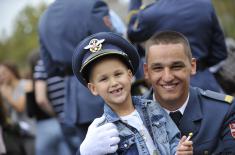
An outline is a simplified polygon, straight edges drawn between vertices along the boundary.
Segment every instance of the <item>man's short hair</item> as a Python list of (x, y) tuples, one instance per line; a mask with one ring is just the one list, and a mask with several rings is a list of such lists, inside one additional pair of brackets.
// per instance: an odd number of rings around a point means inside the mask
[(155, 34), (146, 42), (145, 47), (147, 53), (146, 54), (147, 56), (148, 51), (150, 46), (154, 45), (165, 44), (183, 44), (185, 51), (185, 53), (189, 59), (190, 60), (192, 59), (192, 55), (188, 39), (182, 34), (178, 32), (174, 31), (161, 31), (163, 32), (158, 32)]

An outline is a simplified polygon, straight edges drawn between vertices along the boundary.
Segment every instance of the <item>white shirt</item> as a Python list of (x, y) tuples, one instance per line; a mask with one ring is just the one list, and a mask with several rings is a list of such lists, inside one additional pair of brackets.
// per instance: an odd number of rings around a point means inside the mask
[[(179, 112), (183, 115), (185, 110), (188, 103), (189, 97), (189, 93), (187, 97), (187, 98), (183, 105), (178, 109), (174, 111), (170, 111), (166, 109), (163, 107), (162, 108), (169, 114), (171, 112), (181, 111)], [(156, 101), (156, 99), (154, 93), (153, 94), (153, 101), (157, 102)]]
[(145, 127), (141, 118), (139, 115), (139, 114), (135, 109), (131, 114), (124, 116), (121, 117), (121, 120), (126, 123), (138, 130), (141, 135), (145, 141), (147, 147), (150, 154), (153, 155), (156, 150), (155, 146), (151, 137), (146, 127)]

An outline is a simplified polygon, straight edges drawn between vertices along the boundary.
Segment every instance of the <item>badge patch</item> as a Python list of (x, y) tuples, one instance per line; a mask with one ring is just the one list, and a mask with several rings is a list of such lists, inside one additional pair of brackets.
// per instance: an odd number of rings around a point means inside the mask
[(229, 125), (231, 133), (231, 134), (233, 137), (234, 139), (235, 137), (235, 122), (230, 124)]
[(88, 49), (92, 52), (96, 52), (101, 50), (102, 47), (102, 43), (106, 40), (104, 39), (99, 40), (97, 39), (93, 39), (88, 43), (90, 44), (85, 47), (84, 48), (84, 49)]

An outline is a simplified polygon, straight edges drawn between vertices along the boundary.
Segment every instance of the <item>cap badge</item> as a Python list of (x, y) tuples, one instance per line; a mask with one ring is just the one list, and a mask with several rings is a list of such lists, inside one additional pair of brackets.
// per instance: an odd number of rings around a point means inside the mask
[(96, 52), (101, 50), (102, 46), (102, 43), (106, 40), (104, 39), (99, 40), (97, 39), (92, 39), (86, 47), (84, 47), (84, 49), (88, 49), (92, 52)]

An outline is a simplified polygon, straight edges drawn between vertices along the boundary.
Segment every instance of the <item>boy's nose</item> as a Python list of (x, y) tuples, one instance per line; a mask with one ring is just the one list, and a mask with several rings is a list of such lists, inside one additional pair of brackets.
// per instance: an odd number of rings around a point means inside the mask
[(110, 81), (111, 86), (113, 87), (117, 85), (118, 84), (115, 78), (111, 78)]

